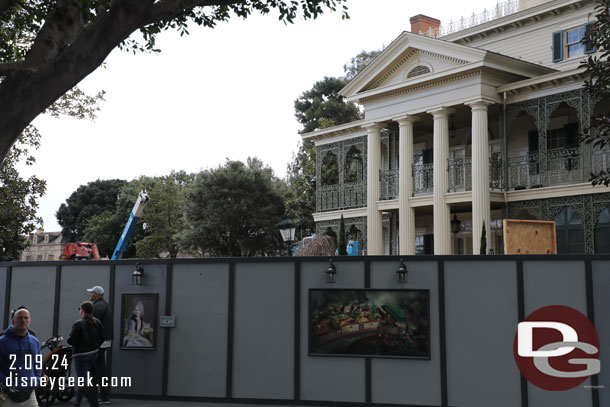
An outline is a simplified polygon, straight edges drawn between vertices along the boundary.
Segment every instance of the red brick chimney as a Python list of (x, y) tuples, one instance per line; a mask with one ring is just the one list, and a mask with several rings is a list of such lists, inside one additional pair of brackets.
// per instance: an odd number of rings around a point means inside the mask
[(433, 36), (437, 37), (437, 31), (440, 25), (440, 20), (436, 19), (420, 14), (419, 14), (410, 18), (411, 28), (411, 32), (417, 34), (421, 34), (428, 35), (429, 30), (432, 29), (433, 33)]

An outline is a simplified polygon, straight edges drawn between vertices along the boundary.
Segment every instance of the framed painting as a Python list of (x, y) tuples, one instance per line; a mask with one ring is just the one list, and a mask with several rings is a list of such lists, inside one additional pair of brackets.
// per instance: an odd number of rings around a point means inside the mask
[(309, 356), (352, 356), (430, 359), (430, 324), (429, 317), (430, 295), (429, 290), (415, 289), (309, 289)]
[(158, 314), (158, 293), (144, 294), (122, 294), (121, 317), (121, 337), (120, 349), (149, 350), (155, 350), (156, 346), (156, 338)]

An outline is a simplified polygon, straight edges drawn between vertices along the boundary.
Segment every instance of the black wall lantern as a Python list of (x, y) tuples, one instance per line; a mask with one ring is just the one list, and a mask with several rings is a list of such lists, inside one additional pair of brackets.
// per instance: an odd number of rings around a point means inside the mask
[(330, 263), (328, 268), (326, 272), (326, 282), (330, 284), (335, 283), (336, 283), (336, 267), (333, 263), (333, 259), (330, 259), (329, 262)]
[(400, 260), (400, 264), (397, 270), (396, 271), (396, 279), (397, 283), (407, 283), (408, 281), (408, 276), (407, 278), (408, 271), (404, 263), (402, 257)]
[(456, 214), (454, 214), (454, 217), (452, 221), (451, 219), (451, 230), (453, 234), (456, 234), (460, 232), (461, 230), (461, 224), (462, 222), (458, 219)]
[(136, 269), (132, 274), (132, 285), (141, 285), (143, 276), (144, 274), (144, 270), (140, 265), (139, 263), (136, 263)]

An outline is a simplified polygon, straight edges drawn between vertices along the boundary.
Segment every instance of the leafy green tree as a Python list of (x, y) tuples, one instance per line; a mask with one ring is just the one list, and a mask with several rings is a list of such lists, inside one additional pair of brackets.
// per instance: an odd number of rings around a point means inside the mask
[(62, 233), (67, 240), (73, 242), (85, 239), (83, 233), (88, 221), (93, 217), (100, 215), (105, 211), (113, 212), (115, 209), (119, 193), (121, 189), (127, 182), (124, 180), (113, 179), (115, 180), (97, 180), (84, 185), (79, 186), (76, 191), (72, 193), (65, 203), (62, 203), (56, 214), (59, 225), (62, 226)]
[(273, 175), (273, 171), (256, 158), (248, 158), (247, 163), (236, 161), (227, 161), (223, 166), (200, 172), (185, 193), (185, 228), (182, 239), (184, 246), (197, 251), (200, 255), (223, 256), (253, 256), (274, 255), (281, 251), (283, 243), (277, 226), (284, 212), (284, 208), (281, 181)]
[(297, 121), (303, 125), (303, 129), (298, 133), (302, 134), (311, 132), (319, 128), (330, 127), (350, 122), (361, 118), (361, 114), (357, 106), (353, 103), (349, 103), (345, 102), (345, 98), (338, 93), (347, 84), (348, 80), (344, 78), (326, 77), (323, 80), (316, 82), (310, 90), (306, 91), (295, 100), (294, 104)]
[(46, 182), (33, 175), (27, 179), (22, 178), (15, 167), (20, 161), (29, 166), (35, 164), (35, 159), (30, 153), (29, 148), (39, 148), (40, 135), (33, 126), (28, 126), (9, 151), (5, 159), (0, 165), (0, 261), (18, 260), (22, 250), (27, 247), (27, 240), (25, 236), (34, 231), (42, 223), (42, 219), (36, 215), (38, 200), (46, 192)]
[(349, 62), (344, 65), (344, 69), (345, 77), (348, 81), (352, 79), (359, 73), (373, 60), (380, 54), (382, 50), (378, 50), (368, 51), (363, 50), (359, 54), (352, 58)]
[(304, 141), (299, 147), (298, 152), (293, 156), (293, 160), (288, 164), (287, 181), (287, 192), (285, 196), (286, 213), (296, 226), (296, 235), (301, 237), (309, 235), (315, 231), (315, 223), (312, 215), (316, 210), (315, 181), (315, 148), (312, 142)]
[[(326, 77), (322, 81), (316, 82), (312, 88), (298, 97), (294, 104), (297, 121), (304, 126), (298, 133), (304, 134), (312, 131), (350, 122), (361, 118), (361, 112), (355, 104), (346, 102), (339, 92), (347, 83), (382, 51), (363, 51), (344, 65), (345, 76), (341, 78)], [(286, 206), (287, 214), (297, 226), (297, 234), (308, 235), (315, 231), (315, 224), (312, 214), (316, 211), (315, 182), (316, 177), (315, 154), (315, 147), (312, 142), (306, 140), (299, 144), (298, 150), (289, 164), (287, 174), (288, 193), (286, 197)]]
[[(89, 0), (85, 1), (61, 0), (0, 0), (0, 94), (0, 161), (4, 159), (10, 148), (30, 122), (102, 64), (111, 51), (117, 47), (134, 52), (158, 52), (156, 41), (158, 33), (171, 29), (187, 35), (190, 24), (212, 28), (234, 16), (245, 18), (254, 13), (267, 14), (274, 10), (278, 13), (280, 22), (292, 23), (299, 15), (306, 19), (313, 19), (327, 10), (335, 10), (338, 6), (342, 7), (343, 18), (348, 17), (344, 0), (145, 0), (131, 1)], [(131, 34), (140, 31), (142, 39), (137, 39)]]
[[(591, 118), (590, 128), (585, 130), (583, 141), (591, 144), (595, 147), (601, 149), (610, 145), (610, 112), (608, 108), (610, 100), (610, 64), (608, 58), (610, 54), (610, 0), (600, 0), (596, 8), (596, 20), (593, 26), (585, 35), (583, 41), (588, 48), (593, 48), (600, 51), (589, 56), (582, 66), (586, 67), (590, 77), (585, 82), (585, 90), (592, 100), (598, 101), (598, 105), (606, 107)], [(592, 185), (610, 185), (610, 169), (602, 169), (601, 171), (591, 174)]]
[[(137, 198), (140, 191), (154, 184), (155, 179), (150, 177), (143, 176), (128, 182), (124, 182), (120, 187), (119, 191), (115, 195), (115, 202), (107, 209), (86, 219), (86, 225), (83, 231), (83, 239), (88, 241), (95, 242), (98, 246), (101, 257), (111, 257), (124, 229)], [(132, 258), (136, 257), (136, 243), (144, 238), (143, 222), (142, 217), (136, 226), (136, 227), (124, 253), (121, 258)], [(144, 211), (142, 216), (147, 212), (148, 205)]]
[(147, 225), (144, 231), (144, 237), (136, 242), (136, 253), (138, 257), (152, 258), (166, 255), (171, 258), (176, 258), (181, 249), (179, 238), (180, 233), (184, 228), (184, 192), (186, 188), (192, 181), (193, 175), (182, 172), (173, 172), (167, 176), (157, 178), (147, 187), (150, 200), (140, 220)]

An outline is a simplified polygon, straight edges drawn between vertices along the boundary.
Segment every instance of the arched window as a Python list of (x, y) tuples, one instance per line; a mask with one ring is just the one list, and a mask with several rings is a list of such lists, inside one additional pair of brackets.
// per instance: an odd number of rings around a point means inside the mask
[(526, 209), (522, 209), (519, 213), (517, 217), (517, 219), (526, 220), (536, 220), (536, 217), (530, 212)]
[(321, 176), (322, 185), (325, 186), (334, 185), (338, 184), (339, 180), (339, 170), (337, 157), (334, 153), (330, 152), (324, 156), (322, 161)]
[(600, 212), (597, 220), (597, 224), (595, 228), (595, 253), (610, 253), (610, 206), (608, 206)]
[(561, 210), (555, 217), (557, 240), (557, 249), (559, 254), (580, 253), (584, 253), (584, 228), (582, 220), (579, 214), (575, 212), (572, 208), (568, 207)]
[(360, 150), (353, 145), (349, 150), (346, 156), (345, 163), (345, 182), (348, 183), (362, 182), (363, 178), (362, 176), (363, 172), (362, 155)]
[(409, 71), (406, 78), (410, 78), (421, 75), (426, 74), (431, 72), (430, 68), (426, 66), (422, 65), (418, 65)]

